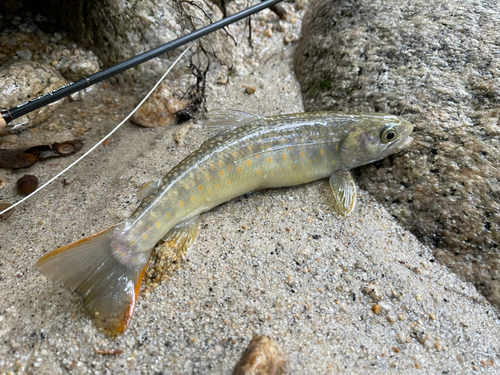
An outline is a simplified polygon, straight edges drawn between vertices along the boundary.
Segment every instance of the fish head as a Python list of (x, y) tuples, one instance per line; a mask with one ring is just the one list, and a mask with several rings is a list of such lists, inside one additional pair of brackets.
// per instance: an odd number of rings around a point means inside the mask
[(363, 114), (362, 116), (353, 121), (346, 136), (342, 142), (340, 148), (340, 157), (345, 168), (352, 168), (371, 163), (382, 159), (407, 147), (413, 141), (410, 136), (413, 131), (413, 125), (409, 122), (397, 116), (385, 114)]

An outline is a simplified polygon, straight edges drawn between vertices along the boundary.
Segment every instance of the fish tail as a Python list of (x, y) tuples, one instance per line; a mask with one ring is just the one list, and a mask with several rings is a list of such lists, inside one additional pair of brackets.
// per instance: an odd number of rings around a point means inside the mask
[(68, 245), (59, 248), (40, 258), (35, 267), (53, 281), (62, 285), (82, 296), (85, 310), (93, 318), (95, 323), (109, 335), (115, 336), (125, 331), (131, 320), (142, 279), (147, 266), (148, 261), (137, 264), (127, 264), (119, 259), (114, 239), (116, 235), (116, 225), (106, 230)]

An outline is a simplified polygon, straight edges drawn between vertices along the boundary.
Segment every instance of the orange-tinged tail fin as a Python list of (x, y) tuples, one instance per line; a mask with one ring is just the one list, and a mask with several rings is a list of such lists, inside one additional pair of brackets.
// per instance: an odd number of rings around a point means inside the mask
[(104, 231), (76, 242), (57, 249), (40, 258), (36, 265), (39, 270), (54, 282), (59, 283), (82, 296), (85, 310), (107, 334), (114, 336), (123, 333), (130, 323), (142, 279), (148, 263), (135, 266), (125, 264), (114, 256), (112, 238), (115, 226)]

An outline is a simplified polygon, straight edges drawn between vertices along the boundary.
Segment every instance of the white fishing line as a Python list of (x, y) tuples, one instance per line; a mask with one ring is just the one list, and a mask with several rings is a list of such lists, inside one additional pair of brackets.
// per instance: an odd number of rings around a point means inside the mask
[(0, 212), (0, 216), (18, 205), (22, 203), (44, 188), (62, 175), (83, 159), (94, 150), (108, 138), (126, 122), (140, 107), (150, 96), (173, 68), (178, 62), (187, 52), (191, 48), (193, 44), (191, 44), (185, 49), (164, 74), (136, 107), (111, 131), (80, 157), (44, 184), (28, 195), (17, 202), (13, 204), (6, 209)]

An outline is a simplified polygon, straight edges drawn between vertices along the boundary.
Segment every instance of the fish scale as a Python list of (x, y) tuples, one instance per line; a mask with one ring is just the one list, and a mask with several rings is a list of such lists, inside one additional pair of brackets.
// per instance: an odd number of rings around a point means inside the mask
[(139, 193), (142, 201), (129, 218), (100, 233), (57, 249), (41, 258), (37, 264), (38, 269), (54, 281), (64, 285), (82, 296), (85, 310), (107, 334), (116, 335), (124, 331), (130, 323), (142, 279), (154, 247), (160, 239), (183, 255), (198, 233), (199, 215), (218, 205), (248, 192), (266, 188), (292, 186), (327, 177), (332, 188), (334, 207), (340, 214), (346, 215), (353, 210), (356, 199), (356, 188), (349, 169), (381, 159), (401, 149), (409, 143), (413, 125), (395, 115), (323, 112), (283, 115), (265, 118), (236, 111), (215, 113), (212, 122), (224, 131), (204, 143), (162, 178), (144, 186)]

